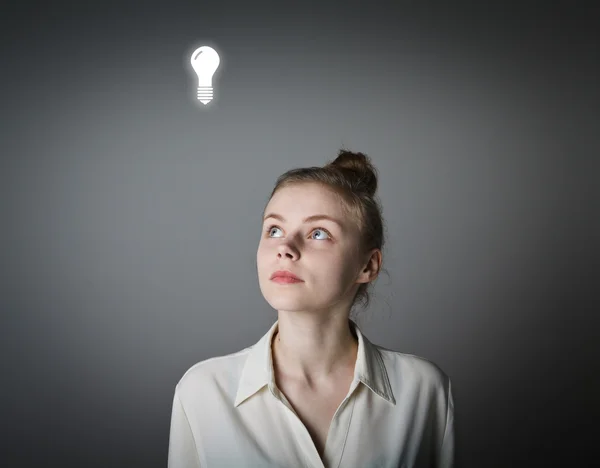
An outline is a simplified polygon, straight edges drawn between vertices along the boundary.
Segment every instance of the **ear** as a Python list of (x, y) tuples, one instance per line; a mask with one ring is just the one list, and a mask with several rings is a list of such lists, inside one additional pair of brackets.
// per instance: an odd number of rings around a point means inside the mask
[(378, 275), (381, 268), (382, 262), (382, 254), (380, 249), (373, 249), (370, 253), (368, 259), (364, 265), (358, 278), (357, 282), (362, 283), (367, 283), (373, 281)]

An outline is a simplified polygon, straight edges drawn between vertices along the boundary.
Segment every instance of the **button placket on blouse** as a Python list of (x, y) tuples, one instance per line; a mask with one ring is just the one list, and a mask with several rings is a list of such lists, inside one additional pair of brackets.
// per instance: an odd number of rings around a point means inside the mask
[[(322, 460), (319, 454), (308, 430), (283, 393), (276, 386), (272, 394), (290, 411), (291, 420), (299, 427), (305, 442), (311, 449), (312, 453), (309, 460), (303, 460), (307, 463), (306, 468), (330, 468), (337, 467), (342, 455), (341, 450), (344, 446), (345, 439), (348, 433), (348, 427), (350, 423), (354, 405), (356, 399), (351, 400), (351, 407), (345, 413), (344, 409), (351, 397), (354, 391), (360, 382), (356, 380), (352, 382), (348, 393), (336, 410), (332, 418), (328, 431), (324, 448), (324, 455)], [(341, 431), (336, 428), (344, 423)], [(344, 416), (343, 421), (340, 419)]]
[(327, 468), (338, 468), (343, 454), (343, 450), (348, 433), (349, 426), (352, 418), (352, 415), (356, 401), (356, 396), (352, 397), (349, 395), (343, 400), (331, 421), (324, 452), (324, 463)]
[[(310, 435), (308, 431), (284, 394), (275, 385), (270, 388), (273, 395), (284, 407), (292, 423), (299, 427), (305, 444), (312, 447), (318, 458), (318, 453)], [(313, 466), (311, 460), (307, 460), (303, 450), (302, 452), (304, 468), (312, 468)], [(326, 468), (321, 464), (317, 467), (322, 468)]]
[(355, 379), (352, 382), (348, 393), (336, 411), (332, 419), (326, 441), (324, 452), (324, 459), (328, 468), (336, 468), (339, 466), (343, 453), (342, 453), (348, 433), (357, 396), (354, 394), (360, 382), (359, 380)]

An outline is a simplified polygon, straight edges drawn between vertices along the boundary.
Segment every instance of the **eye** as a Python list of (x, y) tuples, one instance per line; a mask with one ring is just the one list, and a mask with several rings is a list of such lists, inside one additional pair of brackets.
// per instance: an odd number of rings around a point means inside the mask
[[(326, 233), (329, 238), (330, 236), (327, 230), (326, 230), (322, 228), (317, 228), (311, 232), (314, 232), (312, 233), (320, 231)], [(326, 238), (325, 240), (327, 240)]]
[[(320, 231), (325, 233), (330, 239), (331, 235), (328, 230), (325, 229), (320, 227), (316, 227), (311, 233), (312, 235), (312, 233)], [(265, 232), (266, 232), (268, 237), (272, 237), (270, 235), (272, 229), (280, 229), (279, 227), (275, 225), (271, 225)], [(311, 236), (312, 239), (317, 240), (331, 240), (329, 239), (316, 239)]]
[(266, 231), (264, 232), (266, 232), (268, 237), (272, 237), (270, 235), (270, 231), (275, 228), (280, 229), (273, 225), (269, 227), (268, 227)]

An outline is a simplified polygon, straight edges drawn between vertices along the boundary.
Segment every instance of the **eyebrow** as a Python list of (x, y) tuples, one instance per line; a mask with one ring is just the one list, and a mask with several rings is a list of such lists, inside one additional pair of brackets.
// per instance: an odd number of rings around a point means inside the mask
[[(344, 228), (342, 222), (330, 216), (322, 214), (316, 214), (318, 215), (313, 215), (303, 219), (303, 223), (313, 222), (319, 220), (328, 220), (335, 223), (343, 230)], [(279, 220), (283, 222), (286, 222), (285, 218), (278, 214), (274, 213), (270, 213), (263, 218), (263, 222), (270, 218), (274, 218)]]

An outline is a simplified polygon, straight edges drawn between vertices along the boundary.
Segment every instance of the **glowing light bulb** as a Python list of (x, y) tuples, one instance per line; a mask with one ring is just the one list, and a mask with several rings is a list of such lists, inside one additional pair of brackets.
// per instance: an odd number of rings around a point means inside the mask
[(218, 54), (213, 48), (206, 46), (202, 46), (195, 50), (191, 57), (191, 64), (198, 77), (198, 83), (197, 98), (205, 105), (212, 100), (213, 96), (212, 78), (221, 61)]

